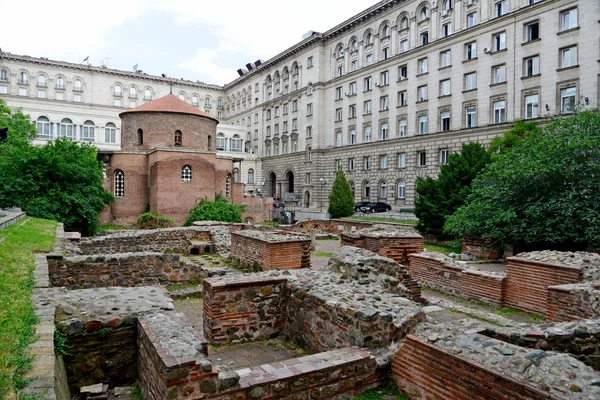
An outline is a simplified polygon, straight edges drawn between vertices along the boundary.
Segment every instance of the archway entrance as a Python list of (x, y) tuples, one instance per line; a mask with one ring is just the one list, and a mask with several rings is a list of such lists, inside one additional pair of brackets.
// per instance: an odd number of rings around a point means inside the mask
[(272, 197), (276, 196), (277, 191), (276, 182), (276, 176), (274, 172), (269, 173), (268, 182), (268, 195)]
[(292, 171), (288, 171), (285, 179), (286, 180), (288, 185), (287, 190), (288, 193), (293, 193), (294, 191), (294, 175)]

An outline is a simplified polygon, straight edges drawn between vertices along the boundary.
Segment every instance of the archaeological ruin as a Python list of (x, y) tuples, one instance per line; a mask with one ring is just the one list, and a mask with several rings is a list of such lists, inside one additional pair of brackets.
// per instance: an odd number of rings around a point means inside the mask
[[(37, 328), (38, 340), (30, 346), (35, 359), (28, 390), (46, 399), (130, 399), (134, 384), (145, 399), (351, 399), (370, 389), (392, 382), (409, 399), (600, 399), (600, 255), (588, 253), (544, 252), (521, 253), (507, 259), (507, 264), (460, 260), (427, 250), (423, 238), (409, 226), (333, 220), (301, 222), (278, 229), (260, 225), (199, 222), (188, 228), (118, 231), (87, 238), (65, 233), (59, 224), (53, 253), (36, 255), (35, 287), (32, 299), (40, 319)], [(311, 253), (321, 238), (335, 249), (324, 265), (311, 261)], [(275, 358), (269, 351), (280, 339), (292, 344)], [(268, 347), (262, 354), (247, 353), (247, 345)], [(492, 312), (498, 307), (510, 307), (511, 313)]]

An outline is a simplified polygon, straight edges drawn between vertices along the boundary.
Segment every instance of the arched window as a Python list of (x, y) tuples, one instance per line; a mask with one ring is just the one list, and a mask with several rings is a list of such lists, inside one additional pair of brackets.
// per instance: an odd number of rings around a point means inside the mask
[(429, 10), (427, 6), (425, 6), (421, 9), (420, 14), (420, 18), (421, 20), (425, 20), (425, 19), (429, 18)]
[(382, 38), (385, 38), (390, 36), (390, 28), (388, 24), (384, 25), (381, 32), (382, 32)]
[(192, 168), (190, 165), (186, 165), (182, 167), (181, 174), (181, 178), (182, 182), (191, 182), (192, 180)]
[(76, 91), (81, 91), (82, 89), (82, 84), (81, 80), (77, 79), (73, 81), (73, 90)]
[(452, 1), (450, 0), (443, 0), (442, 10), (447, 11), (451, 9), (452, 9)]
[(174, 134), (174, 145), (177, 146), (182, 146), (182, 133), (180, 130), (176, 130)]
[(136, 99), (137, 97), (137, 89), (134, 87), (130, 87), (129, 92), (129, 98)]
[(205, 100), (205, 107), (211, 107), (211, 99), (210, 97), (206, 97)]
[(46, 79), (45, 75), (39, 75), (37, 78), (37, 86), (40, 87), (46, 87)]
[(235, 134), (231, 140), (231, 146), (230, 150), (233, 151), (240, 152), (243, 150), (242, 145), (242, 140), (238, 134)]
[(184, 93), (180, 93), (178, 97), (179, 97), (180, 100), (185, 101), (186, 97)]
[(27, 72), (23, 72), (25, 71), (19, 73), (18, 83), (21, 84), (28, 84), (28, 76)]
[(306, 152), (307, 150), (306, 159), (308, 161), (312, 161), (312, 150), (310, 146), (308, 146)]
[(237, 168), (236, 167), (233, 171), (233, 179), (234, 183), (238, 183), (240, 182), (239, 169)]
[(57, 77), (55, 81), (55, 88), (58, 89), (65, 89), (65, 79), (62, 77)]
[(247, 175), (247, 183), (250, 184), (254, 184), (255, 177), (254, 176), (254, 171), (253, 169), (249, 169)]
[(105, 133), (105, 142), (108, 143), (116, 143), (116, 127), (114, 123), (110, 122), (106, 124), (104, 129)]
[(351, 41), (350, 47), (351, 51), (357, 51), (358, 49), (358, 40), (354, 38)]
[(67, 118), (64, 118), (59, 125), (58, 133), (58, 137), (65, 137), (69, 138), (74, 139), (74, 126), (71, 120)]
[(223, 106), (222, 100), (220, 97), (217, 101), (217, 106), (218, 108), (222, 108)]
[(48, 118), (44, 116), (41, 116), (37, 119), (36, 124), (36, 129), (38, 137), (38, 138), (45, 139), (51, 139), (52, 137), (51, 126), (50, 122)]
[(223, 133), (219, 133), (217, 134), (216, 143), (216, 150), (219, 151), (225, 151), (226, 149), (226, 139)]
[(116, 170), (114, 174), (114, 193), (115, 197), (124, 197), (124, 173), (120, 170)]
[(400, 29), (408, 29), (409, 27), (409, 21), (407, 17), (403, 17), (400, 22)]
[(366, 34), (365, 41), (365, 45), (371, 45), (373, 42), (373, 37), (371, 33), (370, 32)]
[(207, 150), (211, 151), (212, 149), (212, 139), (211, 135), (208, 135), (207, 142)]
[(144, 133), (143, 135), (143, 131), (141, 128), (137, 130), (138, 138), (137, 144), (139, 145), (143, 145), (143, 139)]
[(228, 198), (231, 196), (231, 174), (228, 174), (226, 178), (225, 185), (225, 197)]
[(197, 95), (193, 95), (192, 98), (192, 105), (196, 107), (199, 105), (199, 97)]
[(397, 187), (397, 198), (402, 199), (404, 199), (406, 194), (406, 186), (405, 182), (401, 181), (399, 181)]
[(92, 121), (89, 120), (85, 121), (82, 127), (81, 134), (81, 139), (82, 141), (93, 142), (95, 141), (95, 125)]
[(371, 195), (370, 187), (370, 183), (368, 181), (364, 181), (366, 182), (363, 182), (363, 197), (368, 199)]
[(385, 181), (380, 182), (380, 186), (379, 197), (382, 199), (386, 199), (387, 197), (387, 185)]
[(310, 83), (308, 86), (307, 93), (308, 91), (308, 95), (312, 95), (314, 92), (314, 88), (312, 84)]
[(0, 72), (0, 81), (4, 81), (4, 82), (8, 81), (8, 71), (4, 69), (3, 68)]
[(342, 44), (339, 44), (337, 49), (336, 52), (336, 57), (339, 58), (344, 56), (344, 49)]
[(120, 85), (116, 85), (114, 88), (114, 96), (118, 96), (118, 97), (122, 96), (122, 87)]
[(152, 98), (152, 91), (149, 89), (145, 89), (144, 94), (144, 100), (151, 100)]

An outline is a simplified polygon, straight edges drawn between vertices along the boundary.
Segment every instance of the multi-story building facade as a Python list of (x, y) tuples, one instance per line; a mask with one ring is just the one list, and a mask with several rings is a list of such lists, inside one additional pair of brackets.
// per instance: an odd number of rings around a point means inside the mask
[[(239, 171), (242, 180), (256, 182), (253, 187), (310, 208), (324, 204), (337, 168), (344, 169), (358, 200), (386, 201), (396, 208), (413, 206), (416, 180), (419, 176), (436, 175), (441, 164), (466, 141), (478, 141), (486, 144), (494, 137), (508, 130), (516, 118), (543, 122), (546, 116), (568, 114), (578, 102), (584, 107), (597, 106), (599, 97), (600, 55), (600, 4), (595, 0), (472, 0), (412, 1), (384, 0), (324, 33), (312, 33), (292, 47), (247, 72), (224, 87), (180, 80), (173, 83), (173, 94), (181, 92), (187, 101), (214, 116), (214, 110), (202, 106), (221, 99), (222, 113), (215, 116), (235, 128), (221, 148), (237, 150), (241, 147), (258, 159)], [(70, 134), (61, 118), (80, 116), (73, 131), (74, 138), (86, 138), (85, 118), (93, 114), (98, 147), (118, 148), (119, 135), (116, 115), (131, 101), (141, 102), (147, 91), (153, 98), (168, 93), (170, 79), (11, 55), (0, 58), (0, 71), (7, 70), (7, 75), (0, 75), (0, 95), (12, 106), (22, 106), (38, 123), (38, 131)], [(53, 112), (50, 129), (39, 118)], [(22, 71), (28, 73), (29, 85), (20, 84)], [(64, 90), (56, 87), (61, 76), (68, 85)], [(115, 124), (115, 141), (111, 143), (112, 138), (109, 123)], [(45, 76), (38, 88), (38, 76)], [(130, 99), (132, 93), (143, 97)]]

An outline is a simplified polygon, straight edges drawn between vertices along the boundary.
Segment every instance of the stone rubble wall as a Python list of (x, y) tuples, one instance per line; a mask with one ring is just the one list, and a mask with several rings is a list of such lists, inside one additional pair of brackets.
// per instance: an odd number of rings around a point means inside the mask
[(546, 315), (548, 308), (547, 304), (548, 294), (548, 287), (558, 285), (576, 283), (582, 280), (583, 276), (583, 269), (575, 265), (558, 264), (553, 260), (544, 261), (527, 258), (527, 253), (523, 253), (516, 257), (508, 257), (506, 270), (507, 282), (505, 300), (506, 305), (525, 311)]
[(57, 254), (51, 254), (47, 256), (49, 269), (50, 282), (52, 286), (63, 286), (75, 289), (116, 286), (133, 286), (178, 283), (184, 284), (193, 279), (206, 276), (207, 272), (197, 265), (183, 262), (179, 254), (145, 253), (114, 254), (65, 257)]
[(474, 238), (466, 236), (462, 238), (462, 253), (469, 253), (474, 256), (489, 260), (496, 260), (501, 258), (503, 254), (501, 243), (493, 239)]
[(300, 221), (289, 227), (283, 227), (282, 229), (288, 229), (296, 232), (309, 233), (312, 231), (317, 231), (333, 233), (350, 232), (372, 227), (375, 225), (379, 225), (388, 226), (392, 228), (414, 232), (414, 225), (394, 223), (376, 222), (371, 222), (358, 220), (344, 219), (331, 219), (329, 220), (308, 220)]
[[(234, 261), (238, 261), (245, 268), (250, 268), (260, 270), (284, 269), (309, 268), (311, 265), (310, 254), (310, 238), (304, 235), (291, 235), (286, 232), (267, 232), (248, 230), (248, 231), (231, 232), (231, 256)], [(275, 239), (276, 235), (280, 237), (280, 241)]]
[(254, 277), (250, 275), (243, 275), (230, 282), (208, 278), (203, 281), (203, 327), (205, 336), (210, 343), (217, 344), (225, 344), (237, 340), (260, 339), (269, 338), (283, 331), (282, 303), (283, 289), (286, 279), (279, 277)]
[(555, 322), (570, 321), (592, 318), (600, 318), (600, 284), (597, 282), (591, 283), (587, 283), (552, 286), (548, 287), (547, 309), (546, 320)]

